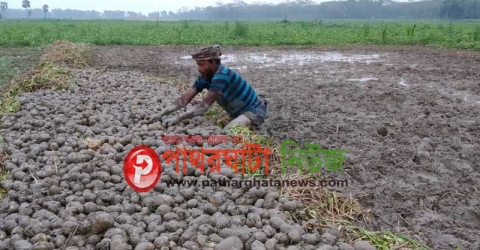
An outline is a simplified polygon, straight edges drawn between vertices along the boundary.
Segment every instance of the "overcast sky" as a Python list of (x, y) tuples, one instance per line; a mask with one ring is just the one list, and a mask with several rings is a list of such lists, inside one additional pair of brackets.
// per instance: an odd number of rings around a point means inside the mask
[[(141, 12), (145, 14), (156, 11), (164, 10), (177, 12), (176, 11), (183, 7), (188, 7), (193, 8), (197, 6), (200, 7), (215, 6), (217, 2), (222, 2), (223, 4), (235, 2), (232, 0), (220, 0), (222, 1), (214, 0), (122, 0), (118, 1), (110, 0), (30, 0), (31, 4), (31, 8), (41, 8), (45, 4), (49, 5), (50, 9), (60, 8), (61, 9), (95, 10), (99, 11), (108, 10), (119, 10)], [(21, 0), (1, 0), (8, 2), (9, 8), (16, 9), (21, 8)], [(256, 2), (267, 3), (275, 3), (286, 2), (283, 0), (245, 0), (243, 1), (249, 4)], [(314, 2), (320, 2), (323, 0), (314, 0)]]

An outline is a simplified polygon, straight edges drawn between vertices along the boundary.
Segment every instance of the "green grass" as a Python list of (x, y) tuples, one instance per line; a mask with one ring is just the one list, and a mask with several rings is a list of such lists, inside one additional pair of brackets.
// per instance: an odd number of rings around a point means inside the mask
[[(10, 81), (13, 77), (26, 71), (30, 68), (34, 66), (40, 56), (40, 48), (20, 48), (17, 47), (13, 48), (0, 48), (0, 86), (4, 85)], [(2, 29), (0, 25), (0, 30)]]
[[(0, 183), (4, 182), (9, 174), (11, 174), (5, 168), (5, 160), (9, 157), (6, 153), (5, 155), (0, 154)], [(0, 187), (0, 201), (4, 199), (7, 195), (7, 191), (3, 188)], [(5, 142), (4, 138), (2, 134), (0, 134), (0, 144), (2, 144)]]
[(229, 119), (228, 120), (228, 116), (226, 116), (224, 110), (216, 103), (214, 103), (202, 116), (206, 118), (217, 125), (223, 129), (228, 123)]
[[(41, 47), (25, 48), (20, 47), (4, 48), (0, 48), (0, 113), (14, 113), (19, 111), (21, 107), (20, 103), (16, 98), (20, 93), (33, 92), (40, 89), (66, 89), (73, 84), (76, 84), (76, 80), (73, 74), (59, 63), (64, 62), (77, 65), (77, 59), (83, 59), (82, 55), (76, 54), (75, 45), (67, 43), (58, 43), (54, 46), (49, 46), (47, 52), (41, 53), (45, 51)], [(44, 59), (40, 60), (41, 56)]]
[(379, 232), (370, 232), (360, 228), (356, 230), (358, 230), (362, 237), (361, 239), (371, 242), (374, 247), (378, 250), (383, 250), (398, 249), (402, 247), (406, 249), (412, 249), (431, 250), (431, 248), (408, 237), (400, 234), (396, 235), (389, 231)]
[[(269, 161), (268, 168), (270, 169), (276, 165), (281, 164), (275, 160), (278, 159), (271, 156), (275, 153), (277, 145), (273, 139), (262, 135), (257, 134), (255, 130), (251, 130), (249, 127), (242, 125), (234, 125), (226, 132), (230, 136), (238, 136), (243, 144), (256, 144), (264, 148), (272, 151), (269, 156)], [(253, 177), (258, 178), (262, 178), (266, 177), (265, 171), (266, 167), (265, 162), (262, 161), (261, 165), (257, 171), (251, 171), (246, 163), (245, 169), (245, 173), (244, 178), (248, 178)], [(253, 154), (252, 157), (260, 156), (261, 157), (266, 157), (259, 153), (257, 154)]]
[[(40, 55), (41, 49), (36, 47), (32, 48), (23, 48), (16, 47), (12, 48), (0, 48), (0, 112), (9, 113), (13, 113), (18, 111), (20, 107), (20, 103), (10, 96), (8, 95), (9, 89), (8, 83), (16, 76), (26, 72), (38, 62)], [(6, 94), (9, 97), (4, 98)]]
[(211, 44), (252, 46), (257, 45), (335, 45), (354, 44), (384, 44), (401, 45), (426, 44), (466, 49), (480, 49), (480, 21), (458, 21), (454, 22), (446, 21), (419, 20), (401, 21), (334, 21), (288, 22), (261, 21), (249, 22), (193, 21), (157, 21), (72, 21), (52, 20), (50, 21), (4, 21), (0, 26), (0, 46), (29, 46), (46, 45), (58, 40), (66, 40), (77, 43), (86, 43), (98, 45), (202, 45)]
[(40, 89), (54, 89), (52, 90), (67, 89), (71, 84), (76, 84), (76, 80), (71, 72), (60, 66), (47, 62), (45, 62), (38, 65), (31, 73), (23, 75), (16, 83), (11, 85), (7, 92), (3, 93), (3, 95), (0, 99), (0, 112), (5, 113), (14, 113), (20, 111), (20, 103), (15, 99), (20, 93), (33, 92)]

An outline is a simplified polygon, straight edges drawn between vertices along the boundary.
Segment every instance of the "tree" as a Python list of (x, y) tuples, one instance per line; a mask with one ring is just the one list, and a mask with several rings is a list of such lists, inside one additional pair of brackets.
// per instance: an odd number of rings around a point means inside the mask
[(464, 13), (464, 3), (460, 0), (444, 0), (441, 7), (440, 11), (440, 15), (442, 18), (453, 19), (459, 19), (463, 17)]
[(1, 15), (0, 13), (0, 15), (2, 18), (6, 15), (5, 14), (4, 12), (8, 9), (8, 3), (6, 2), (0, 2), (0, 9), (2, 13)]
[(49, 6), (45, 4), (44, 6), (43, 4), (42, 10), (43, 8), (43, 12), (45, 13), (45, 18), (46, 20), (46, 16), (49, 11)]
[[(22, 2), (22, 6), (25, 10), (26, 9), (30, 8), (30, 1), (28, 0), (23, 0)], [(31, 12), (29, 9), (27, 13), (28, 17), (30, 17), (31, 13)]]

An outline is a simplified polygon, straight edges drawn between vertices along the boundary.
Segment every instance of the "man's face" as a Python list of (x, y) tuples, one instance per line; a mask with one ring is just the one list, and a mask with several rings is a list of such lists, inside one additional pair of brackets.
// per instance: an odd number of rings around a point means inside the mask
[(204, 60), (202, 61), (198, 61), (197, 64), (199, 73), (201, 74), (203, 78), (208, 79), (212, 77), (213, 77), (214, 74), (216, 69), (216, 64), (214, 63), (209, 63), (208, 61)]

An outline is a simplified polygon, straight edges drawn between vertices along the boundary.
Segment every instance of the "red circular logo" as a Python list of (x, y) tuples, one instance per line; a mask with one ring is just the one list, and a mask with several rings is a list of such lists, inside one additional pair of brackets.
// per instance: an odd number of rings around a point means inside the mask
[(160, 178), (162, 170), (158, 154), (154, 150), (147, 146), (138, 146), (129, 151), (124, 161), (123, 173), (127, 182), (131, 188), (138, 192), (146, 192), (152, 189), (158, 182)]

